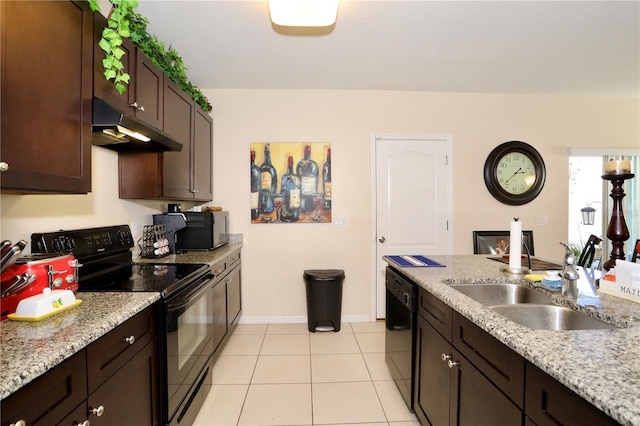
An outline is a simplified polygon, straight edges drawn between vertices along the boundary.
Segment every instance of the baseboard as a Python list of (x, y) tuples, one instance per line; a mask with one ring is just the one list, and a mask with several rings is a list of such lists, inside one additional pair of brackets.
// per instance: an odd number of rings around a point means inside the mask
[[(243, 316), (239, 320), (239, 324), (269, 324), (292, 323), (307, 323), (308, 319), (307, 316)], [(364, 322), (371, 322), (369, 315), (346, 315), (341, 317), (341, 322), (347, 323)]]

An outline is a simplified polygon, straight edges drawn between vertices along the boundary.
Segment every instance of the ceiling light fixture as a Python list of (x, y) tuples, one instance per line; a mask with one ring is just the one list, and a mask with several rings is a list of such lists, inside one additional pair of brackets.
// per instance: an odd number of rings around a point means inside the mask
[(272, 22), (277, 25), (284, 26), (311, 27), (324, 27), (333, 25), (336, 20), (339, 0), (268, 0), (270, 14)]

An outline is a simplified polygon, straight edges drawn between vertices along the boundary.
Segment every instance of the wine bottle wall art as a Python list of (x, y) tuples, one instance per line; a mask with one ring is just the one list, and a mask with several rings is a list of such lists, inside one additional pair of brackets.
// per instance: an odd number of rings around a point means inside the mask
[(331, 223), (332, 197), (332, 161), (331, 144), (326, 142), (271, 142), (267, 143), (250, 143), (250, 176), (251, 188), (250, 199), (251, 223)]

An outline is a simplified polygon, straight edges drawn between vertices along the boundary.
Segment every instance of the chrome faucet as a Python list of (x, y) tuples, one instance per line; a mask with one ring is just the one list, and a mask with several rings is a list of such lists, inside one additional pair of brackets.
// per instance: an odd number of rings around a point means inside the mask
[(563, 264), (562, 277), (562, 296), (567, 298), (576, 299), (578, 296), (578, 282), (579, 276), (576, 267), (576, 259), (567, 243), (561, 242), (559, 243), (565, 247), (565, 256)]

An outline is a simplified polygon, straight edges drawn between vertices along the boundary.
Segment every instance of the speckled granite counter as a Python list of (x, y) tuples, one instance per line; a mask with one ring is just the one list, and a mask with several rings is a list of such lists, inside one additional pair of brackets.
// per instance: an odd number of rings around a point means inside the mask
[(640, 425), (640, 305), (626, 300), (606, 295), (598, 297), (579, 297), (577, 301), (570, 302), (557, 293), (553, 295), (554, 302), (626, 328), (611, 330), (583, 330), (561, 331), (533, 330), (519, 325), (503, 317), (448, 286), (450, 284), (516, 282), (528, 285), (526, 280), (499, 271), (501, 264), (487, 259), (485, 255), (471, 256), (428, 256), (434, 260), (444, 264), (445, 268), (400, 268), (390, 262), (395, 267), (417, 283), (512, 349), (619, 422), (626, 425)]
[(162, 258), (156, 259), (136, 258), (133, 260), (137, 263), (197, 263), (208, 264), (211, 266), (230, 255), (240, 250), (244, 244), (241, 243), (230, 243), (211, 251), (190, 251), (180, 254), (173, 254)]
[(38, 322), (18, 322), (7, 320), (0, 322), (0, 400), (5, 398), (26, 384), (52, 368), (149, 306), (159, 299), (159, 293), (86, 293), (80, 292), (75, 296), (83, 302), (75, 308)]

